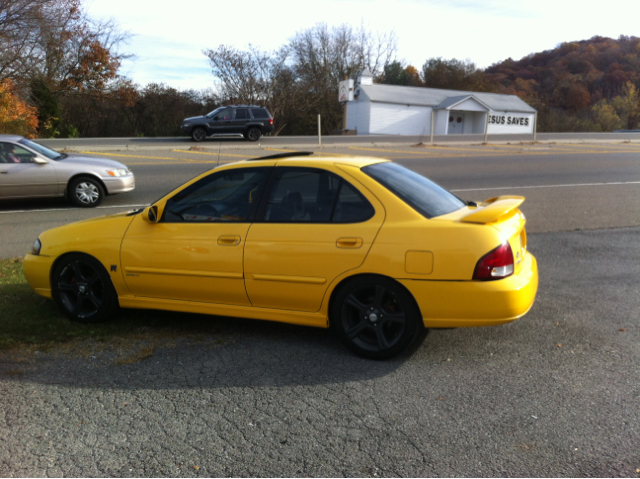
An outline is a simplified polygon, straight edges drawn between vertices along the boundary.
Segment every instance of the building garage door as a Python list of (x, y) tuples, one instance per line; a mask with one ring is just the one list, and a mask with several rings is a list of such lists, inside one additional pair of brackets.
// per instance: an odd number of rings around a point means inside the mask
[(431, 108), (422, 106), (413, 106), (379, 103), (371, 103), (370, 134), (405, 135), (430, 135), (430, 126)]

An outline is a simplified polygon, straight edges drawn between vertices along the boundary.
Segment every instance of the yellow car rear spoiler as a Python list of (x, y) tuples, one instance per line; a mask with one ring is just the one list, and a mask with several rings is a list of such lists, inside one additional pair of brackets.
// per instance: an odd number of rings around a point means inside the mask
[(491, 198), (479, 204), (479, 207), (460, 219), (463, 222), (485, 224), (493, 222), (499, 219), (500, 217), (509, 213), (513, 210), (517, 208), (524, 202), (525, 198), (520, 196), (501, 196), (497, 197)]

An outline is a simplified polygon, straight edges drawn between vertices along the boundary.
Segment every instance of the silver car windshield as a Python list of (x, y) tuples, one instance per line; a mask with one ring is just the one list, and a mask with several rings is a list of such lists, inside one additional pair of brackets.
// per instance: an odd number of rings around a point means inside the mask
[(59, 160), (64, 158), (68, 155), (61, 154), (51, 149), (30, 140), (26, 139), (21, 139), (18, 143), (26, 146), (33, 150), (34, 150), (46, 157), (52, 160)]

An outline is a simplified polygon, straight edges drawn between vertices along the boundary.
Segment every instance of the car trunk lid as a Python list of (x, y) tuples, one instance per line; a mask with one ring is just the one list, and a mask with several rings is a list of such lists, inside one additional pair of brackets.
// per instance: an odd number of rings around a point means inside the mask
[(527, 240), (525, 227), (526, 219), (524, 215), (518, 208), (524, 201), (525, 197), (515, 196), (500, 196), (488, 199), (484, 202), (479, 203), (477, 208), (471, 209), (465, 214), (459, 218), (459, 221), (467, 223), (484, 224), (492, 226), (498, 230), (503, 241), (509, 241), (514, 258), (514, 271), (516, 275), (521, 269), (527, 246)]

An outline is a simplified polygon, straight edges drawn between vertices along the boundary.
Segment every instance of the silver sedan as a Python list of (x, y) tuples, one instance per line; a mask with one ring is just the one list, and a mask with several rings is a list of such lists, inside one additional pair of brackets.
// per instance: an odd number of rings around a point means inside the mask
[(134, 175), (126, 166), (114, 160), (93, 158), (60, 153), (21, 136), (7, 135), (0, 135), (0, 199), (9, 199), (43, 197), (65, 197), (74, 204), (81, 207), (94, 207), (100, 204), (106, 195), (132, 191), (135, 186)]

